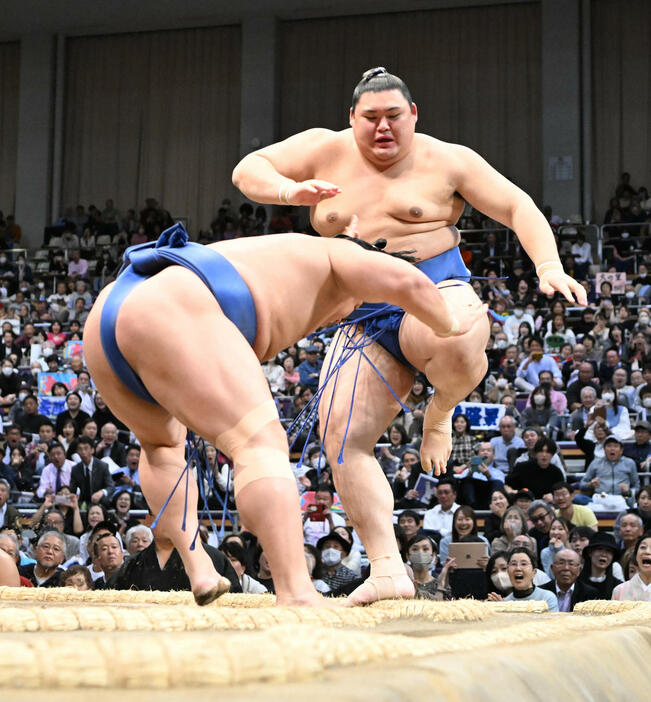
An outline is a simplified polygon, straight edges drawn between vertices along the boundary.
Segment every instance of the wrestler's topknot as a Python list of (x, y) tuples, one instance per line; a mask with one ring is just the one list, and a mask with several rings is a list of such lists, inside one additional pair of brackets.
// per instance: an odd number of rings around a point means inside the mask
[(399, 89), (411, 107), (413, 101), (409, 90), (403, 81), (398, 77), (390, 73), (383, 67), (377, 67), (366, 70), (363, 74), (362, 78), (355, 88), (353, 93), (351, 105), (353, 112), (361, 95), (366, 92), (382, 92), (388, 90)]

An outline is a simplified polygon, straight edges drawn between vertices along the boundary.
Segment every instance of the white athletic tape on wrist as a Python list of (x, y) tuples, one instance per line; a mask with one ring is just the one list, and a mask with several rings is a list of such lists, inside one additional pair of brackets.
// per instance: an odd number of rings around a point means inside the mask
[(281, 185), (279, 189), (278, 199), (281, 203), (286, 203), (287, 205), (291, 205), (289, 191), (296, 184), (295, 180), (290, 182), (286, 182)]
[(243, 488), (253, 482), (267, 478), (290, 480), (296, 486), (296, 479), (290, 467), (288, 454), (279, 449), (267, 447), (244, 447), (237, 453), (236, 466), (237, 470), (234, 480), (234, 495), (236, 500)]
[(561, 261), (546, 261), (536, 266), (536, 273), (539, 278), (543, 272), (550, 271), (554, 270), (563, 272), (563, 267)]
[(221, 451), (231, 458), (235, 458), (234, 454), (241, 448), (264, 426), (273, 421), (280, 421), (275, 403), (271, 398), (246, 414), (235, 426), (228, 430), (221, 433), (216, 439), (216, 445)]

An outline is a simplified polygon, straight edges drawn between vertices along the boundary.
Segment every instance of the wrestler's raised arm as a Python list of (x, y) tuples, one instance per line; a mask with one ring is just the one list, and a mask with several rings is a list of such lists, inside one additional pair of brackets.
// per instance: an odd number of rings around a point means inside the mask
[(243, 158), (233, 171), (232, 182), (249, 199), (262, 203), (312, 206), (322, 200), (338, 195), (342, 191), (337, 185), (313, 178), (320, 150), (332, 137), (333, 132), (325, 129), (311, 129), (252, 153)]
[(369, 302), (386, 302), (401, 307), (424, 323), (438, 335), (444, 337), (465, 333), (486, 314), (487, 306), (478, 302), (470, 305), (455, 316), (451, 312), (445, 300), (434, 283), (418, 269), (405, 261), (386, 254), (369, 251), (343, 240), (331, 240), (333, 245), (329, 250), (330, 261), (337, 285), (355, 300)]
[(546, 219), (527, 194), (494, 169), (479, 155), (466, 147), (454, 145), (453, 152), (456, 163), (453, 167), (453, 175), (458, 193), (477, 209), (515, 231), (524, 248), (536, 267), (541, 291), (546, 294), (552, 294), (555, 290), (561, 292), (570, 302), (574, 302), (572, 293), (580, 304), (587, 305), (586, 292), (582, 286), (563, 272), (553, 236)]

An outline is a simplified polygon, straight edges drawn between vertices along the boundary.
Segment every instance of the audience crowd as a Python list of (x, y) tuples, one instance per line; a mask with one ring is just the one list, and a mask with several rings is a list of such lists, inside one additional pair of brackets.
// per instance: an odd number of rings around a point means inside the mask
[[(434, 391), (425, 376), (418, 375), (400, 413), (377, 444), (377, 457), (394, 497), (396, 541), (421, 598), (543, 599), (552, 610), (567, 611), (587, 599), (651, 599), (651, 499), (649, 445), (651, 430), (650, 198), (623, 173), (605, 218), (610, 227), (600, 247), (581, 222), (562, 223), (546, 209), (566, 271), (585, 286), (590, 304), (584, 309), (539, 293), (532, 265), (516, 239), (500, 237), (477, 211), (467, 211), (462, 227), (488, 230), (479, 246), (463, 240), (462, 254), (474, 277), (470, 282), (492, 312), (486, 376), (455, 412), (447, 474), (438, 479), (423, 472), (419, 458), (424, 413)], [(119, 212), (111, 199), (103, 208), (77, 206), (46, 231), (44, 247), (32, 257), (20, 248), (21, 230), (11, 217), (0, 217), (5, 249), (0, 255), (0, 404), (5, 440), (0, 470), (0, 548), (17, 561), (22, 585), (39, 587), (187, 589), (190, 584), (174, 546), (144, 525), (147, 506), (138, 481), (139, 447), (135, 438), (104, 403), (84, 365), (81, 332), (97, 292), (116, 275), (125, 247), (153, 240), (174, 220), (153, 198), (139, 211)], [(318, 423), (300, 421), (312, 408), (321, 366), (332, 335), (323, 333), (301, 341), (262, 366), (289, 436), (293, 469), (302, 499), (306, 562), (316, 589), (331, 596), (351, 592), (369, 572), (363, 547), (339, 505), (328, 460), (321, 448)], [(217, 570), (231, 580), (233, 591), (273, 592), (273, 574), (255, 536), (242, 529), (220, 540), (203, 525), (199, 535)], [(225, 199), (202, 242), (300, 229), (291, 208), (278, 208), (268, 223), (266, 208), (243, 204), (236, 212)], [(209, 508), (235, 511), (228, 458), (208, 443), (202, 457), (216, 487)]]

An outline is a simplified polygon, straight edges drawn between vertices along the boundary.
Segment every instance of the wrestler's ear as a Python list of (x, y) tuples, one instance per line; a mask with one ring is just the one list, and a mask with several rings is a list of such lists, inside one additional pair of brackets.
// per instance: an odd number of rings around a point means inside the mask
[(354, 119), (354, 112), (352, 107), (351, 106), (349, 113), (349, 124), (352, 128), (353, 125)]
[(411, 113), (415, 118), (416, 122), (418, 119), (418, 110), (417, 106), (415, 102), (412, 102), (411, 107)]

